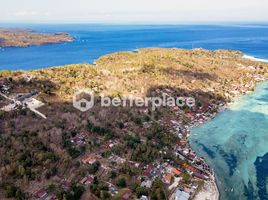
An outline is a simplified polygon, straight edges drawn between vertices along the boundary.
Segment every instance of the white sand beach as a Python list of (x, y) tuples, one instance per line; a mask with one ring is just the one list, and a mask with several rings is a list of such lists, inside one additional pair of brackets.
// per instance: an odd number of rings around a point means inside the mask
[(205, 182), (205, 184), (201, 191), (194, 197), (194, 200), (219, 200), (219, 192), (217, 186), (217, 185), (214, 178), (213, 178), (210, 180)]

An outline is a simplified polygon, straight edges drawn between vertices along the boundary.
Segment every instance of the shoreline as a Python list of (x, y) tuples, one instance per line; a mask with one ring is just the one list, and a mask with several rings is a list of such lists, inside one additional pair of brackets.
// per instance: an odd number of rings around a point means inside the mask
[[(116, 53), (128, 52), (131, 53), (140, 53), (138, 52), (142, 49), (150, 49), (159, 48), (157, 47), (144, 47), (140, 48), (134, 48), (129, 50), (121, 51), (116, 51), (106, 54), (102, 55), (95, 59), (91, 62), (81, 63), (68, 63), (60, 65), (40, 67), (41, 68), (25, 69), (13, 69), (15, 70), (5, 69), (0, 69), (0, 71), (32, 71), (49, 69), (54, 68), (63, 67), (67, 67), (71, 65), (78, 64), (86, 64), (96, 66), (96, 60), (97, 60), (104, 56), (110, 55)], [(0, 46), (0, 50), (3, 49), (1, 50), (16, 48), (26, 48), (39, 46), (43, 46), (57, 44), (74, 42), (74, 38), (70, 35), (67, 33), (63, 33), (68, 35), (73, 39), (70, 41), (65, 41), (54, 43), (45, 43), (37, 45), (19, 46), (6, 46), (4, 47)], [(231, 50), (234, 51), (238, 51), (242, 53), (242, 57), (240, 58), (247, 59), (248, 59), (252, 61), (259, 62), (268, 63), (268, 59), (263, 59), (248, 55), (245, 53), (239, 50)], [(164, 49), (176, 49), (189, 50), (191, 51), (200, 48), (187, 49), (187, 48), (176, 47), (172, 48), (168, 47), (164, 47)], [(219, 49), (213, 50), (202, 48), (199, 49), (201, 49), (209, 51), (227, 50), (229, 49)]]
[[(220, 196), (221, 196), (217, 181), (216, 175), (213, 169), (214, 168), (211, 168), (212, 172), (210, 175), (209, 180), (205, 181), (203, 186), (200, 191), (197, 192), (193, 199), (194, 200), (207, 200), (205, 199), (214, 200), (220, 200)], [(229, 106), (234, 103), (234, 100), (240, 95), (236, 95), (238, 96), (233, 97), (230, 102), (228, 102), (225, 104), (221, 105), (217, 108), (218, 110), (214, 115), (203, 123), (195, 124), (190, 128), (190, 134), (192, 134), (191, 131), (192, 129), (204, 124), (207, 123), (212, 120), (219, 114), (227, 109), (228, 109)], [(187, 140), (191, 149), (192, 149), (191, 146), (189, 142), (189, 138), (188, 136)], [(210, 167), (205, 160), (204, 162)]]
[(259, 58), (245, 54), (244, 54), (242, 58), (249, 59), (253, 61), (261, 62), (268, 63), (268, 59), (265, 59)]
[(219, 200), (220, 198), (220, 194), (217, 183), (215, 176), (214, 174), (212, 178), (211, 179), (211, 180), (206, 181), (202, 189), (197, 193), (193, 199), (194, 200), (207, 200), (205, 199), (214, 200)]
[[(207, 199), (212, 200), (219, 200), (221, 195), (220, 192), (217, 181), (216, 175), (212, 168), (212, 173), (210, 178), (207, 182), (206, 180), (205, 183), (201, 190), (197, 192), (193, 199), (194, 200), (203, 200)], [(220, 106), (217, 108), (218, 110), (215, 115), (207, 120), (203, 123), (195, 124), (190, 128), (190, 135), (191, 133), (191, 129), (195, 128), (208, 122), (212, 120), (220, 113), (226, 110), (227, 109), (240, 97), (249, 94), (247, 93), (240, 93), (242, 94), (237, 94), (230, 98), (230, 102), (225, 103), (225, 104)], [(248, 59), (252, 61), (254, 61), (268, 63), (268, 60), (264, 59), (255, 58), (255, 57), (244, 54), (242, 57), (244, 59)], [(257, 82), (255, 82), (254, 89), (250, 92), (254, 92), (259, 84), (263, 83), (267, 81), (267, 79), (265, 79), (265, 80)], [(192, 149), (190, 144), (189, 142), (189, 138), (188, 136), (187, 140), (191, 149)], [(206, 159), (205, 162), (206, 164)]]
[[(210, 175), (209, 180), (205, 181), (204, 184), (204, 185), (199, 192), (197, 192), (193, 199), (194, 200), (207, 200), (205, 199), (214, 200), (220, 200), (220, 196), (221, 196), (215, 172), (214, 172), (213, 168), (211, 168), (212, 172)], [(216, 116), (230, 107), (239, 96), (245, 95), (247, 94), (239, 94), (230, 99), (230, 102), (228, 102), (222, 105), (218, 106), (218, 111), (210, 118), (203, 123), (195, 124), (193, 124), (190, 128), (190, 134), (192, 134), (191, 131), (192, 129), (209, 122), (209, 121), (213, 120)], [(191, 149), (193, 150), (189, 142), (189, 138), (188, 136), (187, 140)], [(254, 91), (257, 86), (258, 82), (254, 87)], [(205, 160), (204, 162), (210, 167)], [(265, 82), (264, 80), (262, 83)]]

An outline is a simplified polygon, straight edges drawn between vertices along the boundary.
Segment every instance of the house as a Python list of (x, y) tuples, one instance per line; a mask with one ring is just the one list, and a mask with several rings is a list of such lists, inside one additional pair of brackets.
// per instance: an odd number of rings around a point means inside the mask
[(209, 178), (207, 175), (198, 173), (196, 172), (194, 172), (193, 175), (194, 177), (204, 180), (208, 180)]
[(163, 181), (164, 183), (169, 184), (170, 184), (172, 179), (172, 175), (168, 173), (165, 175), (164, 174)]
[(178, 189), (177, 189), (170, 199), (171, 200), (188, 200), (190, 198), (190, 194), (186, 192), (182, 191)]
[(144, 181), (141, 183), (141, 187), (146, 188), (151, 188), (152, 186), (152, 181), (150, 180), (146, 180), (148, 181)]
[(138, 168), (140, 165), (140, 163), (132, 161), (128, 161), (129, 164)]
[(198, 184), (195, 182), (194, 181), (191, 185), (192, 189), (194, 190), (198, 189)]
[(40, 93), (38, 91), (34, 91), (30, 93), (29, 93), (19, 96), (18, 96), (17, 100), (21, 102), (21, 103), (25, 102), (25, 100), (33, 97), (38, 95)]
[(117, 194), (118, 192), (116, 188), (112, 185), (109, 185), (109, 192), (113, 195)]
[(78, 146), (85, 145), (86, 143), (86, 137), (87, 135), (86, 134), (82, 132), (82, 133), (79, 134), (72, 138), (71, 141), (72, 143)]
[(174, 167), (172, 169), (171, 167), (171, 172), (174, 176), (178, 176), (182, 174), (182, 172), (178, 169)]
[(129, 189), (127, 189), (123, 194), (120, 200), (129, 200), (132, 194), (132, 191)]
[(46, 197), (45, 200), (57, 200), (57, 197), (54, 195), (50, 195)]
[(107, 149), (114, 147), (116, 145), (111, 141), (110, 141), (103, 145), (104, 148)]
[(0, 92), (5, 93), (3, 94), (8, 94), (10, 89), (10, 88), (7, 83), (8, 82), (4, 80), (0, 80)]
[(80, 182), (80, 184), (84, 185), (86, 183), (87, 179), (87, 177), (84, 177)]
[(0, 88), (1, 88), (1, 92), (5, 94), (9, 94), (10, 87), (6, 85), (2, 85)]
[(146, 196), (142, 195), (140, 199), (138, 200), (148, 200), (150, 199)]
[(82, 160), (82, 163), (85, 164), (89, 164), (90, 165), (96, 162), (97, 160), (98, 159), (94, 156), (90, 156)]
[(153, 168), (154, 168), (153, 165), (148, 165), (144, 172), (143, 173), (143, 177), (146, 177), (150, 178), (152, 174)]
[(112, 163), (113, 162), (119, 165), (125, 163), (126, 161), (126, 159), (124, 158), (122, 158), (116, 155), (112, 155), (107, 159)]
[(93, 175), (89, 175), (85, 177), (80, 181), (81, 186), (82, 185), (86, 185), (85, 186), (89, 185), (93, 182), (94, 178), (94, 176)]
[(41, 190), (36, 191), (34, 194), (35, 197), (39, 200), (44, 200), (48, 195), (48, 193), (43, 189), (39, 189)]
[(85, 185), (89, 185), (93, 182), (94, 178), (94, 176), (93, 175), (89, 175), (87, 178), (87, 182), (86, 180)]
[(187, 141), (185, 139), (181, 139), (178, 143), (178, 146), (183, 147), (187, 144)]

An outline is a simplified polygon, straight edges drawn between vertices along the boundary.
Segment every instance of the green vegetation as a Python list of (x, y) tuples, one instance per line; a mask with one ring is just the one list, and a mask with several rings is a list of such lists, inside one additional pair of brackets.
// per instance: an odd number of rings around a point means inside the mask
[(87, 126), (88, 130), (101, 136), (105, 136), (103, 137), (107, 140), (114, 138), (115, 136), (112, 130), (108, 128), (104, 128), (99, 126), (96, 126), (90, 122), (88, 122)]
[(5, 188), (5, 197), (8, 198), (15, 198), (17, 200), (24, 200), (25, 198), (25, 194), (23, 194), (23, 193), (20, 189), (13, 185), (7, 185)]
[(92, 165), (89, 166), (88, 171), (90, 174), (94, 174), (99, 170), (100, 166), (101, 165), (99, 161), (94, 162)]
[(126, 179), (123, 177), (118, 177), (116, 181), (116, 185), (121, 188), (125, 188), (127, 186)]
[(94, 177), (94, 181), (93, 182), (90, 186), (90, 191), (96, 196), (102, 199), (109, 199), (111, 197), (109, 193), (108, 192), (109, 189), (107, 184), (106, 184), (101, 181), (96, 177)]
[(64, 147), (72, 158), (76, 158), (82, 154), (83, 152), (84, 154), (85, 149), (83, 148), (79, 148), (81, 149), (76, 148), (71, 142), (70, 140), (71, 136), (71, 134), (65, 133), (63, 134), (62, 135), (63, 147)]
[(165, 195), (164, 185), (163, 184), (161, 180), (158, 179), (157, 178), (153, 184), (152, 190), (151, 195), (152, 193), (151, 198), (153, 200), (160, 200), (167, 199)]
[(82, 195), (84, 191), (84, 188), (81, 186), (77, 186), (74, 184), (73, 183), (69, 191), (63, 191), (57, 194), (57, 198), (60, 200), (76, 200), (80, 199), (80, 198)]

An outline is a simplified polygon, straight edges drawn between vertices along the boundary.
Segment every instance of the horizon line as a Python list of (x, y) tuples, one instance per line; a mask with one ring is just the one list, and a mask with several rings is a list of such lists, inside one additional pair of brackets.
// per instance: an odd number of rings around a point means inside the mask
[(186, 22), (178, 21), (143, 21), (145, 22), (137, 21), (123, 21), (119, 22), (109, 21), (41, 21), (12, 21), (14, 20), (7, 21), (1, 21), (0, 19), (0, 25), (3, 24), (22, 24), (33, 25), (38, 24), (59, 25), (75, 25), (86, 24), (91, 25), (89, 24), (98, 25), (264, 25), (268, 25), (268, 21), (184, 21)]

